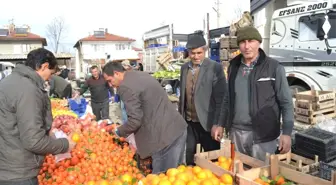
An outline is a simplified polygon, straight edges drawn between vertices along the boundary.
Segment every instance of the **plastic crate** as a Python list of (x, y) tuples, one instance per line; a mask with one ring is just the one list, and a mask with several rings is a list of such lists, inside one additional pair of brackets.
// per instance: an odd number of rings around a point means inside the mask
[(331, 180), (332, 172), (332, 171), (336, 171), (336, 159), (335, 161), (328, 163), (320, 162), (319, 177), (330, 181)]
[(299, 151), (311, 156), (318, 155), (320, 159), (321, 160), (326, 162), (335, 159), (336, 155), (336, 134), (323, 130), (315, 128), (310, 128), (302, 132), (299, 132), (295, 134), (295, 139), (296, 151)]

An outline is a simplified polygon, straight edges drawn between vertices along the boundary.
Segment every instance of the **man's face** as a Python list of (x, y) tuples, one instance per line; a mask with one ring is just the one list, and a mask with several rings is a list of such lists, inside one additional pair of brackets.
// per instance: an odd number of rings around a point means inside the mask
[(93, 68), (92, 70), (91, 68), (91, 73), (94, 78), (98, 79), (99, 75), (99, 70), (97, 68)]
[(256, 40), (245, 40), (241, 42), (240, 41), (239, 46), (240, 50), (245, 60), (246, 59), (251, 60), (255, 59), (258, 55), (259, 54), (260, 42)]
[(50, 79), (51, 76), (55, 73), (56, 69), (57, 68), (53, 69), (49, 69), (49, 64), (47, 63), (43, 63), (45, 64), (42, 64), (40, 69), (36, 71), (38, 72), (37, 73), (41, 76), (42, 79), (46, 81)]
[(105, 73), (103, 74), (105, 81), (107, 81), (110, 87), (118, 88), (119, 87), (122, 80), (121, 73), (119, 72), (114, 72), (114, 75), (112, 76), (110, 76)]
[(205, 56), (205, 51), (203, 47), (199, 47), (201, 48), (191, 49), (189, 52), (189, 56), (193, 64), (199, 64), (204, 60)]

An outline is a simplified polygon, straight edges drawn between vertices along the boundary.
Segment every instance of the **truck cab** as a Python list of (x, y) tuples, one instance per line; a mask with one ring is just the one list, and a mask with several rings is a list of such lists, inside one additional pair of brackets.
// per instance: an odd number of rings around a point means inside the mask
[(292, 6), (275, 10), (271, 19), (269, 29), (269, 33), (268, 48), (264, 50), (268, 52), (269, 56), (279, 61), (285, 67), (289, 85), (294, 92), (295, 88), (299, 91), (309, 90), (312, 86), (317, 90), (331, 90), (336, 88), (336, 4), (331, 0), (326, 1), (321, 1), (302, 3)]

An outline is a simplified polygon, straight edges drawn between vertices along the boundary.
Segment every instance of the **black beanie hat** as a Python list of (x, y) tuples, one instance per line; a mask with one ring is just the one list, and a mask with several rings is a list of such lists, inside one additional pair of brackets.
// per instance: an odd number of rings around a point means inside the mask
[(260, 43), (262, 42), (262, 38), (259, 32), (255, 27), (251, 26), (247, 26), (247, 27), (240, 28), (237, 32), (237, 44), (239, 45), (240, 42), (246, 40), (256, 40), (260, 42)]

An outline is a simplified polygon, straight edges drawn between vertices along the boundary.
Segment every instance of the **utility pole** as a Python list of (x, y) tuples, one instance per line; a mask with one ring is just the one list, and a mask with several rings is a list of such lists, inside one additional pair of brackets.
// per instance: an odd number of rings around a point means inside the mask
[(221, 5), (220, 0), (216, 0), (215, 5), (216, 5), (216, 9), (214, 6), (213, 9), (217, 14), (217, 28), (221, 27), (220, 26), (220, 15), (221, 17), (220, 12), (220, 3)]

